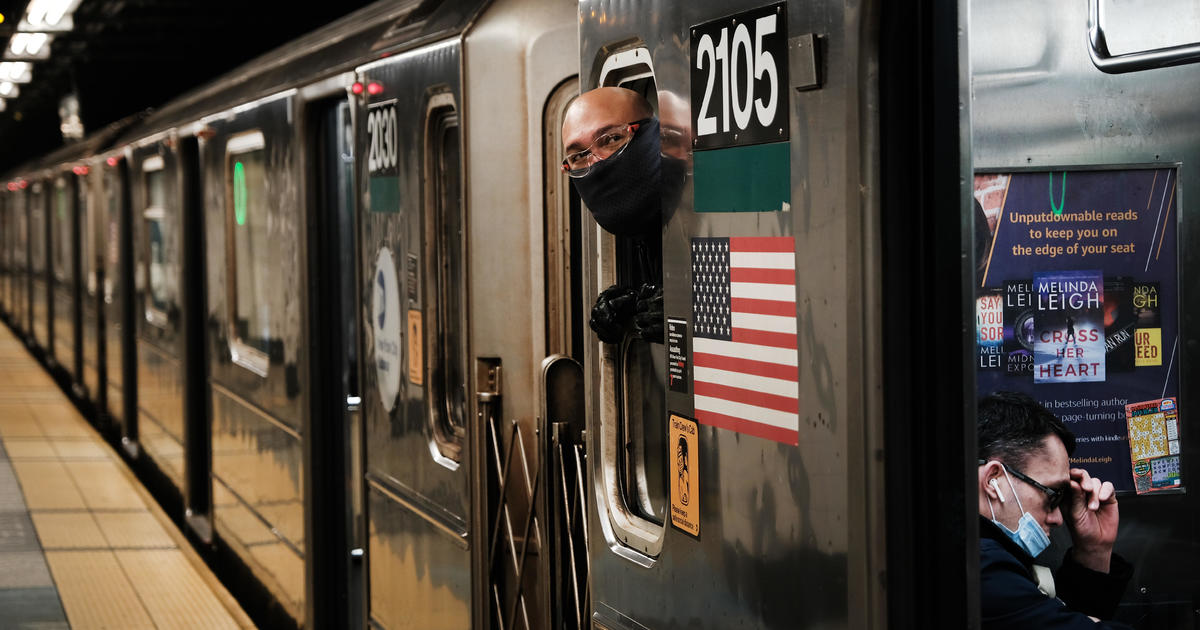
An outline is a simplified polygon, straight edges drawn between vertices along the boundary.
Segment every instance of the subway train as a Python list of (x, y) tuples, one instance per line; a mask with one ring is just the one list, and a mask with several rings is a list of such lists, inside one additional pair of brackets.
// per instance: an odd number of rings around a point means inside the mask
[[(1117, 617), (1139, 628), (1200, 628), (1199, 502), (1184, 490), (1195, 470), (1188, 383), (1198, 364), (1200, 225), (1182, 205), (1200, 177), (1200, 132), (1190, 106), (1200, 88), (1200, 13), (1190, 2), (873, 1), (388, 0), (369, 6), (143, 115), (122, 121), (4, 175), (0, 201), (0, 313), (129, 460), (159, 486), (196, 545), (231, 565), (268, 625), (325, 628), (968, 628), (980, 626), (974, 408), (976, 396), (994, 389), (1027, 390), (1063, 416), (1081, 439), (1077, 463), (1118, 484), (1122, 517), (1117, 549), (1137, 567)], [(683, 173), (664, 195), (661, 238), (664, 344), (634, 337), (605, 344), (587, 326), (594, 298), (607, 286), (633, 283), (631, 242), (600, 229), (561, 168), (563, 114), (581, 91), (619, 85), (645, 95), (660, 119), (663, 152)], [(1047, 359), (1049, 315), (1029, 315), (1025, 302), (1056, 297), (1029, 287), (1080, 278), (1103, 286), (1062, 317), (1104, 330)], [(1176, 423), (1159, 446), (1127, 405), (1149, 401)]]

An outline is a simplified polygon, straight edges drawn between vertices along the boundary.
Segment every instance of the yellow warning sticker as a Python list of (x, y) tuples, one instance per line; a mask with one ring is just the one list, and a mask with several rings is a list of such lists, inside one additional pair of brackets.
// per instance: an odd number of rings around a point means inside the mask
[(669, 425), (669, 448), (672, 455), (670, 468), (671, 518), (672, 524), (679, 529), (694, 536), (699, 536), (699, 496), (697, 423), (682, 416), (671, 414)]
[(408, 377), (410, 382), (415, 385), (423, 385), (423, 373), (424, 369), (423, 352), (422, 313), (417, 309), (409, 309), (408, 314), (408, 324), (407, 328), (408, 338)]

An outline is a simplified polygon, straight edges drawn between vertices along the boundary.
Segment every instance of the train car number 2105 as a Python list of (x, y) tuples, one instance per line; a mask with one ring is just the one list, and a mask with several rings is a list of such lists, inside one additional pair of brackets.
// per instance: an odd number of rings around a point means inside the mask
[(691, 99), (693, 115), (693, 127), (696, 131), (695, 150), (788, 140), (788, 99), (787, 12), (785, 3), (777, 3), (694, 26), (691, 30)]

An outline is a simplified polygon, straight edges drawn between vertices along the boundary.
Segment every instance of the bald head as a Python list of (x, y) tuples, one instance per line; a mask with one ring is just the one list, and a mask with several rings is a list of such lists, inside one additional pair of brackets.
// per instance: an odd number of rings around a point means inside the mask
[(593, 141), (596, 134), (607, 128), (649, 118), (654, 114), (645, 98), (631, 90), (618, 87), (600, 87), (584, 93), (574, 100), (567, 110), (562, 127), (562, 134), (564, 153), (570, 153), (587, 148)]

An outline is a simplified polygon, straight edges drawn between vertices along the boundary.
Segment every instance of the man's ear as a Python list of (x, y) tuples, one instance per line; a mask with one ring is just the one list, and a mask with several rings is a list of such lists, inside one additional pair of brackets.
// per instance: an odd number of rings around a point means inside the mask
[(996, 460), (992, 460), (979, 467), (979, 487), (980, 491), (991, 499), (995, 499), (1001, 503), (1005, 503), (1006, 498), (1000, 487), (1001, 485), (1000, 478), (1004, 476), (1002, 464)]

